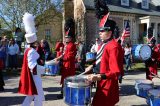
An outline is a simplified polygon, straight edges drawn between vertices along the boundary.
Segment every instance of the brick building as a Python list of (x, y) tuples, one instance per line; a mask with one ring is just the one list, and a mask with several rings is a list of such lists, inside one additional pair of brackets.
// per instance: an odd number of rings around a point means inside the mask
[[(154, 30), (154, 35), (158, 42), (159, 44), (160, 42), (160, 35), (159, 37), (160, 31), (160, 4), (159, 0), (106, 0), (106, 1), (111, 12), (110, 17), (111, 19), (115, 20), (121, 32), (120, 34), (121, 34), (124, 28), (125, 22), (129, 20), (131, 34), (130, 38), (132, 43), (144, 43), (143, 39), (146, 34), (147, 30), (150, 26), (153, 26)], [(76, 34), (77, 36), (81, 36), (83, 37), (86, 43), (90, 43), (90, 42), (95, 40), (95, 38), (98, 34), (98, 22), (95, 16), (94, 0), (64, 0), (64, 11), (63, 16), (65, 20), (68, 17), (74, 17), (74, 18), (76, 22)], [(63, 26), (65, 22), (63, 19)]]
[(63, 36), (62, 31), (62, 13), (57, 11), (52, 7), (53, 8), (51, 8), (47, 10), (42, 14), (40, 16), (36, 17), (37, 33), (38, 38), (39, 42), (41, 39), (45, 39), (50, 43), (51, 47), (53, 47), (57, 40), (62, 39)]

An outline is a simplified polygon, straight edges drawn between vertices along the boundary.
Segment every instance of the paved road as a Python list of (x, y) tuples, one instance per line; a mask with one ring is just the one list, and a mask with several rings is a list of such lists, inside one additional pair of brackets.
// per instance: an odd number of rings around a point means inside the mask
[[(127, 76), (124, 76), (123, 82), (124, 83), (120, 84), (120, 100), (118, 104), (116, 105), (121, 106), (147, 106), (145, 99), (141, 98), (137, 96), (136, 97), (136, 92), (134, 88), (135, 80), (140, 79), (144, 79), (145, 77), (145, 72), (137, 71), (135, 72), (130, 72), (125, 75)], [(21, 102), (22, 103), (25, 96), (17, 93), (17, 89), (19, 80), (19, 77), (17, 76), (13, 77), (9, 76), (11, 77), (5, 77), (5, 81), (6, 85), (5, 88), (5, 92), (0, 92), (0, 106), (20, 106)], [(57, 99), (57, 95), (60, 94), (60, 87), (59, 83), (60, 79), (60, 76), (44, 76), (43, 79), (43, 86), (45, 94), (45, 97), (46, 101), (44, 102), (44, 106), (66, 106), (62, 99)], [(160, 79), (156, 79), (156, 78), (153, 80), (155, 85), (158, 86), (160, 85)], [(93, 91), (93, 95), (95, 91), (95, 89), (94, 88)], [(33, 106), (33, 102), (32, 105)]]

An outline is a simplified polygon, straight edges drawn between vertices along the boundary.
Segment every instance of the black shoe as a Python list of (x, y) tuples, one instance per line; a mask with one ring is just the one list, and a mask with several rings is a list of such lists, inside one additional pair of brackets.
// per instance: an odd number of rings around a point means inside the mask
[(63, 99), (63, 94), (60, 94), (56, 97), (59, 99)]

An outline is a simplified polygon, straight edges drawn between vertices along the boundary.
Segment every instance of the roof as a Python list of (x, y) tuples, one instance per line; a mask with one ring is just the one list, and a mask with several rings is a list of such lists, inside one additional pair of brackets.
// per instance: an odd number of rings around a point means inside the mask
[[(150, 15), (156, 16), (160, 16), (160, 11), (157, 11), (152, 9), (148, 10), (142, 9), (138, 7), (138, 3), (139, 3), (143, 0), (133, 0), (131, 1), (137, 3), (137, 6), (132, 6), (132, 5), (129, 7), (125, 7), (120, 5), (120, 4), (118, 5), (118, 1), (116, 0), (112, 0), (115, 1), (111, 4), (108, 4), (108, 6), (110, 10), (110, 11), (119, 12), (131, 13), (135, 14)], [(95, 9), (94, 4), (94, 0), (83, 0), (85, 5), (87, 9)], [(151, 4), (155, 6), (160, 6), (160, 2), (157, 2), (160, 0), (151, 0)], [(113, 4), (113, 3), (117, 3), (117, 4)]]
[[(150, 3), (156, 6), (160, 6), (160, 1), (158, 0), (150, 0)], [(131, 0), (134, 1), (138, 3), (139, 3), (143, 0)]]

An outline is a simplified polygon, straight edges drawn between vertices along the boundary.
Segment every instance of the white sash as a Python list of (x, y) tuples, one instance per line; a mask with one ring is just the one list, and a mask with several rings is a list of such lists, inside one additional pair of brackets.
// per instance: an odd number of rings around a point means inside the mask
[(99, 50), (97, 51), (96, 60), (96, 65), (100, 63), (104, 49), (104, 48), (107, 43), (103, 43), (103, 44)]

